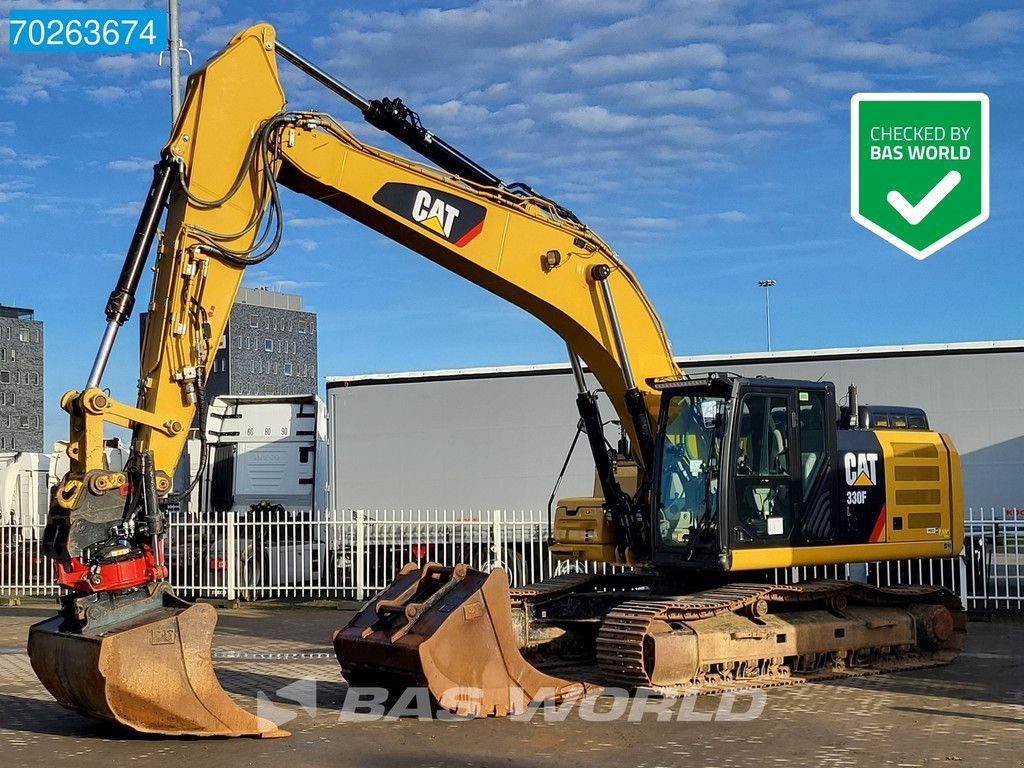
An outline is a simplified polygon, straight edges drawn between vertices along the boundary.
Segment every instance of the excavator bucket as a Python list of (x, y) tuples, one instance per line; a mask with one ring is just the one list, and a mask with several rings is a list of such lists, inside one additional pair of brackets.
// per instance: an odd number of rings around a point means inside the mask
[(28, 649), (33, 669), (42, 683), (60, 704), (81, 714), (108, 721), (142, 732), (176, 736), (248, 736), (275, 737), (289, 735), (271, 722), (250, 714), (230, 699), (218, 681), (212, 666), (211, 648), (217, 617), (214, 607), (203, 604), (190, 605), (174, 598), (172, 603), (119, 623), (104, 625), (101, 631), (72, 632), (61, 629), (61, 615), (30, 627)]
[(515, 641), (506, 573), (501, 568), (485, 574), (461, 564), (449, 569), (433, 562), (421, 568), (412, 562), (404, 567), (392, 584), (334, 636), (334, 646), (344, 676), (351, 686), (385, 688), (394, 696), (406, 689), (426, 686), (435, 705), (461, 716), (484, 717), (523, 713), (531, 703), (552, 703), (584, 695), (587, 686), (541, 673), (523, 658)]

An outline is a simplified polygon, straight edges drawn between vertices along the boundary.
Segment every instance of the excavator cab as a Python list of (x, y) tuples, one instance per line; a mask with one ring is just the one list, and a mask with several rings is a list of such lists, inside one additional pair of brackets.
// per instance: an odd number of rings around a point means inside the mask
[(833, 470), (835, 465), (834, 422), (825, 423), (826, 414), (835, 412), (834, 387), (829, 383), (739, 377), (723, 374), (713, 374), (663, 385), (659, 448), (653, 475), (660, 480), (651, 500), (656, 530), (652, 561), (660, 567), (709, 570), (732, 570), (731, 554), (733, 550), (823, 543), (837, 507)]
[(957, 452), (946, 436), (919, 428), (885, 429), (840, 420), (833, 383), (711, 373), (678, 381), (654, 382), (663, 399), (652, 475), (658, 481), (651, 495), (653, 542), (651, 561), (660, 569), (715, 571), (757, 571), (788, 566), (868, 561), (885, 557), (946, 557), (956, 549), (963, 514)]

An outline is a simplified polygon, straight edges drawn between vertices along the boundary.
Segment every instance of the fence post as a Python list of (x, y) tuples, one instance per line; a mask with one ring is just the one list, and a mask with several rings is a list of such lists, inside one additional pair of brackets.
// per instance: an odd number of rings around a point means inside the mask
[(362, 602), (365, 598), (365, 580), (366, 562), (365, 529), (365, 510), (359, 509), (354, 511), (355, 531), (355, 547), (353, 565), (356, 600)]
[(492, 520), (491, 544), (494, 560), (501, 563), (506, 572), (510, 585), (513, 577), (509, 567), (509, 564), (505, 562), (505, 551), (503, 545), (502, 514), (501, 510), (492, 510), (491, 513)]
[(968, 607), (967, 582), (967, 559), (970, 555), (969, 549), (957, 558), (959, 565), (959, 595), (962, 607), (966, 611)]
[(225, 512), (225, 523), (226, 529), (225, 533), (226, 561), (225, 565), (226, 585), (226, 596), (228, 600), (235, 600), (237, 596), (237, 559), (236, 514), (233, 510)]

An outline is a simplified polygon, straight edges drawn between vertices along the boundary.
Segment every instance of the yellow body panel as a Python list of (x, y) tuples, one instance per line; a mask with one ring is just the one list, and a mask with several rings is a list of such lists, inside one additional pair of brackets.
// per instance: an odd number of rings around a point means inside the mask
[[(950, 541), (954, 528), (955, 507), (948, 450), (942, 436), (937, 433), (912, 430), (885, 430), (873, 431), (882, 449), (885, 473), (886, 503), (886, 524), (884, 541), (894, 543)], [(962, 504), (959, 509), (960, 527), (962, 532)]]
[(792, 547), (771, 547), (751, 549), (734, 549), (731, 554), (731, 571), (757, 570), (780, 567), (824, 565), (848, 563), (941, 557), (949, 557), (955, 554), (953, 543), (946, 541), (902, 543), (871, 543), (847, 545)]
[(602, 498), (598, 497), (563, 498), (556, 509), (553, 533), (554, 543), (548, 548), (551, 556), (559, 560), (581, 560), (610, 563), (617, 563), (615, 531), (604, 510)]
[(949, 436), (942, 433), (912, 430), (875, 430), (882, 451), (885, 475), (886, 507), (883, 533), (878, 541), (871, 543), (793, 547), (771, 547), (732, 550), (730, 570), (737, 571), (784, 567), (927, 558), (954, 557), (962, 551), (964, 536), (964, 513), (960, 457)]

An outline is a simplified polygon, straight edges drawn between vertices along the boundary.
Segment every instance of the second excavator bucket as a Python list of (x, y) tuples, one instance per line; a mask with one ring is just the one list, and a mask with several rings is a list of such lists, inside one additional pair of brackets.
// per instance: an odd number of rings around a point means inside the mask
[(275, 737), (289, 735), (271, 722), (245, 711), (224, 692), (212, 667), (211, 648), (217, 617), (214, 607), (203, 604), (190, 605), (168, 594), (161, 604), (124, 621), (104, 624), (100, 630), (68, 631), (62, 615), (31, 626), (28, 647), (32, 667), (42, 683), (60, 704), (88, 716), (116, 723), (139, 732), (178, 736), (246, 736)]
[(585, 685), (540, 673), (523, 658), (515, 641), (507, 578), (502, 568), (486, 573), (472, 570), (463, 564), (447, 568), (433, 562), (421, 567), (411, 563), (405, 566), (388, 588), (334, 635), (334, 646), (344, 676), (351, 686), (385, 688), (395, 696), (405, 689), (426, 686), (437, 706), (461, 716), (486, 717), (523, 713), (531, 704), (553, 703), (581, 696), (587, 691)]

